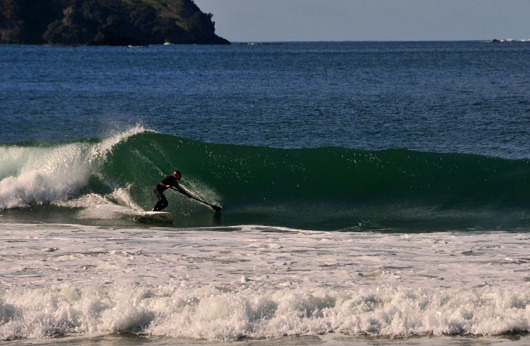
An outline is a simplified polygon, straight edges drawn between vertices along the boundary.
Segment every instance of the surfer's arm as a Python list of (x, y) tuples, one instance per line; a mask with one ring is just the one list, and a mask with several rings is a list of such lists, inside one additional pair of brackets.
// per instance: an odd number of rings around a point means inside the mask
[(173, 189), (181, 193), (189, 198), (190, 198), (194, 197), (186, 190), (179, 185), (178, 184), (173, 186)]
[(189, 198), (193, 198), (193, 195), (183, 188), (179, 186), (178, 189), (179, 192), (183, 194)]
[(166, 184), (163, 182), (159, 182), (158, 185), (159, 186), (163, 187), (167, 189), (171, 188), (171, 185)]

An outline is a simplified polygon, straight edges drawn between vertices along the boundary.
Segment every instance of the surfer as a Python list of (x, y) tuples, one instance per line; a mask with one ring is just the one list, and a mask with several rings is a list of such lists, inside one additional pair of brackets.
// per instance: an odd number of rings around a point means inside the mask
[(168, 206), (168, 202), (166, 198), (163, 193), (166, 190), (172, 188), (192, 199), (192, 195), (185, 190), (180, 186), (178, 182), (182, 177), (182, 173), (178, 170), (173, 173), (173, 176), (168, 176), (156, 185), (154, 189), (154, 192), (158, 199), (158, 201), (152, 210), (153, 211), (160, 211)]

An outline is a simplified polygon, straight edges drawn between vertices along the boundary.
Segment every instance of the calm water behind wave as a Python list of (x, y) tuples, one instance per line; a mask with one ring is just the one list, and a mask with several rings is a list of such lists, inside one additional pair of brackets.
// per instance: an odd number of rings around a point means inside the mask
[(159, 132), (212, 143), (224, 143), (289, 148), (323, 147), (332, 146), (369, 150), (398, 148), (425, 151), (469, 153), (510, 158), (528, 158), (530, 109), (530, 44), (520, 42), (497, 44), (486, 42), (348, 42), (338, 43), (284, 43), (259, 45), (140, 47), (136, 48), (82, 47), (36, 47), (0, 46), (0, 87), (1, 111), (0, 143), (63, 141), (104, 137), (137, 123)]

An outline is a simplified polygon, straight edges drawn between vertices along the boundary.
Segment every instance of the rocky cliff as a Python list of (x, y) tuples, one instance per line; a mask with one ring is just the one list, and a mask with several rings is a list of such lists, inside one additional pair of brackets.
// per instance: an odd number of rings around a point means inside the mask
[(48, 44), (71, 45), (139, 45), (171, 43), (180, 44), (228, 44), (228, 41), (216, 35), (212, 15), (203, 13), (192, 0), (0, 0), (0, 44)]

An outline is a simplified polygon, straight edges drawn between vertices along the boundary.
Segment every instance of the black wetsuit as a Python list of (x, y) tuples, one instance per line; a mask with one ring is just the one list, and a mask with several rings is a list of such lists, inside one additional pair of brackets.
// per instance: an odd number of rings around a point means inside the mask
[(167, 184), (177, 189), (180, 193), (185, 193), (183, 189), (179, 185), (177, 179), (173, 176), (168, 176), (165, 178), (155, 186), (154, 191), (155, 195), (157, 196), (158, 200), (157, 204), (154, 206), (153, 211), (160, 211), (168, 206), (168, 202), (166, 198), (163, 193), (167, 188)]

